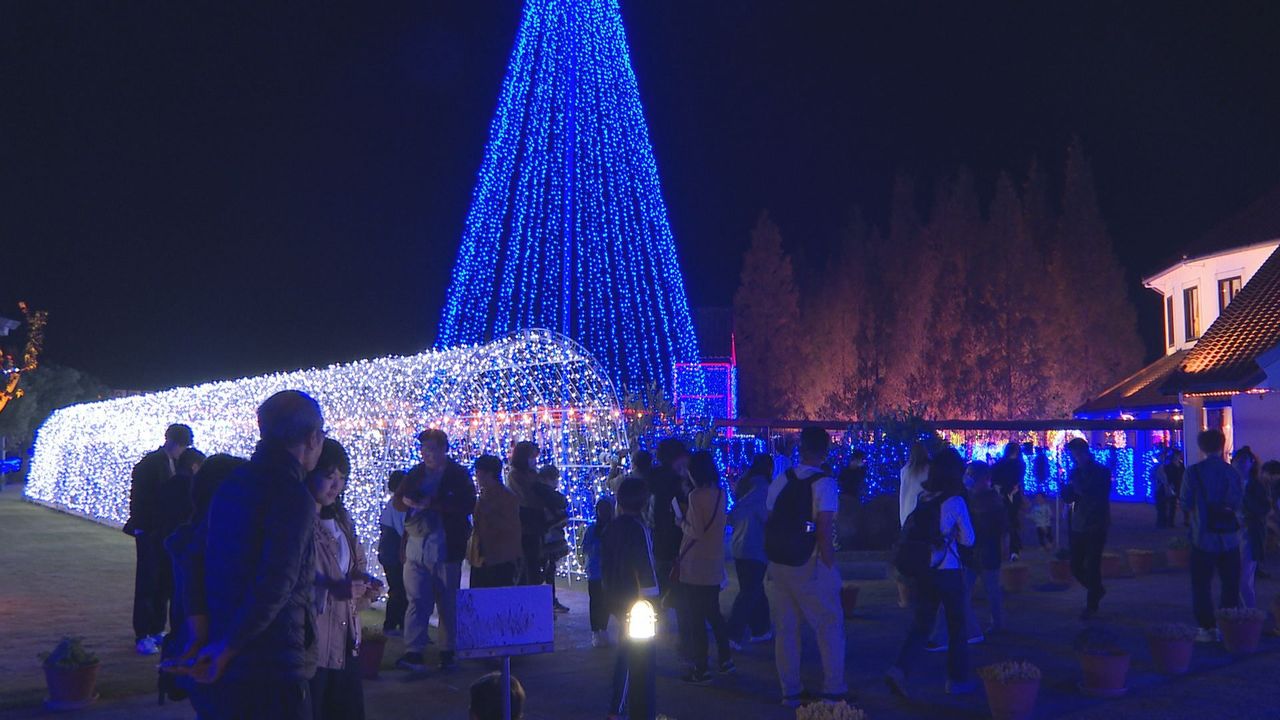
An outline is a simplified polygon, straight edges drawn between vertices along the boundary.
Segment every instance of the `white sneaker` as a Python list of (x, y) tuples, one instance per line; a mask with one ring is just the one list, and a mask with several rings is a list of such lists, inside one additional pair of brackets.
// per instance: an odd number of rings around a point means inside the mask
[(1217, 641), (1216, 630), (1202, 627), (1198, 629), (1195, 641), (1202, 643), (1211, 643)]
[(609, 637), (606, 631), (594, 631), (592, 634), (592, 644), (593, 648), (604, 648), (609, 647), (610, 643)]
[(764, 634), (756, 636), (751, 636), (749, 640), (752, 644), (767, 642), (774, 639), (774, 631), (771, 629), (765, 632)]
[(137, 641), (136, 646), (136, 652), (140, 655), (154, 655), (159, 653), (159, 647), (153, 637), (145, 637)]

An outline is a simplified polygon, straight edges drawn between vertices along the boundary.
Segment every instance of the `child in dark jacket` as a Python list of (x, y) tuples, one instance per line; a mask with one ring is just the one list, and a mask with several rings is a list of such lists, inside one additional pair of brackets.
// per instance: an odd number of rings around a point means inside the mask
[(588, 526), (583, 535), (582, 546), (588, 583), (590, 621), (592, 633), (592, 646), (598, 648), (609, 646), (608, 626), (609, 610), (604, 590), (601, 552), (602, 544), (602, 537), (614, 515), (614, 505), (612, 499), (602, 498), (596, 504), (596, 521)]
[[(392, 499), (388, 499), (380, 515), (380, 536), (377, 551), (377, 558), (384, 571), (388, 584), (385, 617), (383, 626), (384, 634), (391, 636), (403, 636), (404, 623), (408, 602), (404, 580), (404, 560), (403, 549), (405, 512), (395, 509)], [(393, 497), (406, 474), (402, 469), (390, 472), (387, 487)]]
[(1001, 494), (992, 486), (992, 470), (986, 463), (971, 463), (967, 471), (970, 480), (969, 501), (970, 513), (975, 534), (974, 554), (973, 561), (966, 570), (966, 579), (971, 592), (973, 586), (978, 579), (982, 581), (991, 612), (991, 624), (985, 632), (990, 633), (1000, 630), (1003, 626), (1002, 597), (1000, 583), (1000, 570), (1004, 554), (1003, 541), (1010, 528), (1009, 517)]

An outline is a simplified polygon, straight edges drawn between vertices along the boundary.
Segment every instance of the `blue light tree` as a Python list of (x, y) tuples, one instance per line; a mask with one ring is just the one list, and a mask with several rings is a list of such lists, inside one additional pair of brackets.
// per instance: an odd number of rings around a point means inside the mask
[(439, 347), (484, 341), (520, 329), (549, 327), (576, 339), (599, 359), (620, 392), (642, 397), (655, 384), (670, 398), (674, 363), (698, 363), (698, 346), (617, 0), (528, 0), (490, 131), (438, 335)]

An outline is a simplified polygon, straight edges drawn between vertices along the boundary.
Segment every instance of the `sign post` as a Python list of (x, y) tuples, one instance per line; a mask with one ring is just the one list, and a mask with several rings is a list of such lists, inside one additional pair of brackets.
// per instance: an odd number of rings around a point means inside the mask
[(511, 681), (510, 660), (511, 656), (547, 653), (554, 651), (554, 624), (551, 586), (543, 585), (459, 590), (457, 598), (456, 656), (460, 659), (501, 658), (504, 718), (511, 720)]

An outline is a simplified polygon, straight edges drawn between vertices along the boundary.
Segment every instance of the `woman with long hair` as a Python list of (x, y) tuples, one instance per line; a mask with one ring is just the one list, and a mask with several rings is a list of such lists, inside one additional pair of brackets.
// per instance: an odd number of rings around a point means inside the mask
[(967, 506), (963, 479), (966, 467), (964, 461), (955, 449), (949, 447), (937, 453), (929, 464), (929, 473), (911, 522), (938, 522), (937, 540), (931, 555), (928, 568), (916, 581), (911, 602), (913, 622), (895, 661), (885, 675), (886, 684), (895, 695), (907, 698), (907, 677), (923, 652), (939, 606), (944, 608), (948, 627), (947, 692), (953, 694), (971, 692), (974, 686), (969, 679), (964, 569), (961, 560), (961, 546), (972, 547), (975, 537)]
[(907, 462), (900, 472), (900, 489), (899, 493), (900, 515), (900, 525), (905, 524), (907, 517), (915, 507), (928, 475), (929, 467), (928, 447), (923, 440), (917, 440), (911, 447)]
[(768, 487), (772, 479), (774, 463), (771, 454), (757, 453), (748, 471), (737, 481), (735, 489), (735, 503), (728, 516), (732, 531), (731, 547), (739, 588), (731, 610), (728, 626), (732, 646), (740, 646), (748, 642), (764, 642), (772, 639), (769, 606), (763, 583), (767, 567), (767, 558), (764, 551), (764, 524), (768, 516), (766, 504)]
[(681, 520), (683, 539), (677, 560), (681, 593), (689, 618), (688, 637), (693, 663), (692, 671), (681, 678), (689, 684), (707, 684), (712, 678), (708, 668), (708, 645), (706, 626), (710, 625), (717, 644), (719, 673), (729, 673), (735, 669), (730, 653), (729, 636), (719, 603), (720, 588), (725, 576), (725, 557), (723, 544), (726, 521), (727, 495), (721, 487), (718, 469), (710, 452), (700, 451), (690, 456), (689, 475), (693, 488), (688, 495), (688, 508)]
[(537, 472), (538, 446), (530, 441), (519, 441), (512, 447), (507, 468), (507, 486), (516, 496), (520, 504), (521, 540), (523, 558), (520, 585), (538, 585), (544, 582), (543, 568), (545, 564), (542, 551), (544, 538), (547, 529), (546, 508), (539, 490), (539, 480)]
[(1256, 576), (1259, 563), (1264, 561), (1267, 519), (1271, 509), (1270, 495), (1261, 479), (1260, 464), (1256, 455), (1249, 446), (1243, 446), (1233, 454), (1231, 463), (1241, 475), (1245, 483), (1243, 505), (1245, 532), (1244, 541), (1241, 545), (1241, 565), (1240, 596), (1243, 606), (1251, 608), (1256, 607)]
[(317, 720), (340, 718), (344, 720), (363, 720), (364, 712), (361, 663), (358, 656), (361, 642), (361, 625), (359, 612), (379, 591), (380, 584), (367, 573), (366, 559), (349, 514), (340, 499), (350, 473), (350, 460), (341, 443), (326, 437), (316, 467), (307, 477), (306, 484), (316, 502), (317, 512), (315, 528), (315, 584), (317, 669), (310, 682), (313, 716)]

